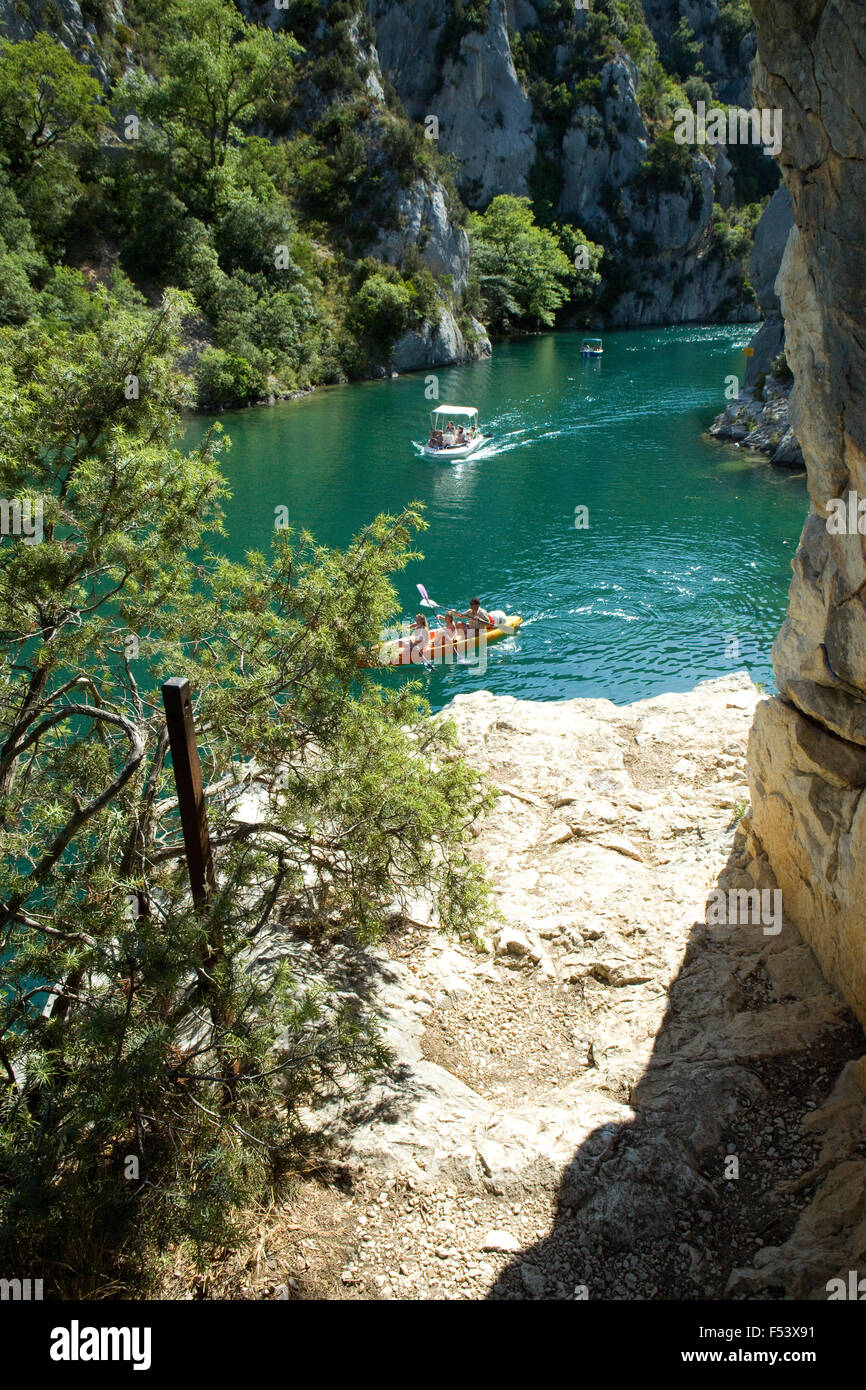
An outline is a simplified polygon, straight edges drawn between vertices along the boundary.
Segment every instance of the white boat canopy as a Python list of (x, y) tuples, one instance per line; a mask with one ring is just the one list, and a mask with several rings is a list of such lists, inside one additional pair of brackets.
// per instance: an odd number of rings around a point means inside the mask
[(435, 424), (436, 419), (444, 416), (446, 421), (459, 419), (476, 421), (478, 416), (478, 408), (452, 405), (440, 405), (431, 412), (431, 423)]

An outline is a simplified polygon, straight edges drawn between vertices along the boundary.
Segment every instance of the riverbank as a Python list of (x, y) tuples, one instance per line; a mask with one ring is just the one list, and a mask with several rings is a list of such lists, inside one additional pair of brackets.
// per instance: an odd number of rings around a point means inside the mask
[[(242, 409), (274, 405), (303, 398), (326, 386), (348, 386), (397, 378), (404, 375), (460, 366), (489, 359), (492, 355), (492, 342), (483, 324), (472, 316), (468, 316), (468, 327), (465, 333), (453, 313), (443, 306), (436, 320), (407, 330), (394, 345), (388, 359), (371, 365), (368, 371), (342, 380), (321, 380), (295, 388), (281, 388), (275, 377), (270, 377), (265, 390), (257, 397), (222, 406), (218, 413), (230, 418)], [(212, 335), (201, 336), (200, 319), (197, 314), (195, 331), (190, 330), (185, 337), (178, 367), (190, 382), (190, 394), (194, 395), (197, 372), (202, 354), (213, 348)], [(200, 404), (190, 406), (191, 414), (214, 414), (214, 404)]]
[(793, 382), (780, 383), (770, 378), (751, 389), (746, 388), (716, 418), (709, 430), (710, 437), (735, 443), (746, 449), (768, 456), (771, 463), (803, 469), (805, 465), (802, 449), (789, 423), (789, 409)]
[(493, 879), (502, 920), (492, 939), (473, 945), (443, 939), (423, 902), (399, 918), (383, 947), (365, 953), (339, 942), (314, 959), (309, 944), (296, 952), (298, 970), (354, 994), (377, 1011), (395, 1058), (389, 1072), (361, 1098), (334, 1100), (307, 1117), (325, 1148), (291, 1204), (260, 1216), (255, 1247), (196, 1284), (179, 1264), (176, 1274), (196, 1297), (547, 1299), (606, 1298), (825, 1297), (824, 1282), (858, 1265), (853, 1208), (866, 1192), (866, 1167), (858, 1151), (863, 1034), (787, 918), (774, 927), (706, 925), (708, 895), (715, 889), (774, 889), (774, 881), (744, 819), (746, 741), (759, 694), (743, 673), (619, 709), (605, 700), (532, 702), (478, 692), (452, 702), (462, 752), (498, 786), (501, 797), (477, 834), (477, 855)]

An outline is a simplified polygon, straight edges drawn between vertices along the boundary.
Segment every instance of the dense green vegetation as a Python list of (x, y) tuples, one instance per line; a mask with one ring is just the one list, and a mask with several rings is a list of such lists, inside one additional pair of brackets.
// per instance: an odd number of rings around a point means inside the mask
[[(177, 0), (166, 8), (138, 1), (136, 47), (146, 66), (133, 70), (106, 96), (90, 72), (49, 35), (0, 47), (0, 207), (2, 211), (0, 322), (15, 325), (36, 317), (82, 327), (94, 311), (87, 292), (99, 280), (129, 299), (132, 281), (153, 305), (168, 284), (190, 291), (198, 311), (187, 320), (186, 335), (202, 348), (197, 370), (200, 403), (213, 408), (241, 404), (275, 391), (363, 374), (388, 357), (395, 335), (453, 301), (449, 285), (437, 283), (416, 256), (405, 268), (357, 257), (393, 215), (394, 191), (417, 175), (433, 176), (438, 158), (430, 142), (398, 115), (354, 93), (362, 78), (344, 82), (344, 65), (329, 75), (340, 91), (331, 103), (314, 84), (324, 62), (340, 61), (339, 43), (327, 55), (303, 51), (295, 37), (246, 22), (228, 0)], [(312, 86), (319, 112), (304, 132), (292, 132), (299, 86)], [(350, 21), (354, 6), (331, 5), (337, 38)], [(282, 138), (266, 139), (258, 131), (283, 124)]]
[[(602, 279), (597, 270), (604, 252), (573, 227), (558, 228), (556, 233), (536, 226), (529, 199), (501, 195), (495, 198), (484, 213), (471, 215), (470, 232), (484, 315), (496, 332), (503, 333), (524, 327), (552, 326), (558, 309), (568, 300), (573, 304), (590, 303)], [(572, 258), (564, 252), (567, 244)]]
[(718, 26), (727, 57), (732, 61), (736, 60), (741, 43), (752, 29), (753, 21), (749, 0), (719, 0), (719, 13)]
[[(405, 198), (443, 188), (452, 221), (470, 225), (454, 183), (455, 166), (407, 115), (387, 80), (384, 101), (370, 89), (372, 25), (357, 0), (289, 0), (276, 31), (245, 18), (230, 0), (128, 0), (122, 25), (99, 3), (88, 10), (112, 84), (106, 89), (49, 31), (0, 49), (0, 324), (85, 327), (100, 316), (92, 291), (101, 284), (118, 304), (153, 310), (169, 285), (187, 291), (194, 305), (182, 331), (184, 357), (202, 407), (219, 410), (321, 382), (340, 381), (387, 370), (394, 343), (407, 331), (436, 323), (443, 308), (451, 311), (471, 342), (477, 315), (496, 333), (549, 325), (562, 307), (585, 318), (615, 299), (650, 252), (647, 234), (631, 242), (622, 189), (601, 188), (608, 229), (564, 226), (560, 212), (563, 134), (573, 119), (585, 125), (590, 146), (620, 139), (602, 76), (610, 60), (624, 55), (636, 65), (639, 104), (653, 141), (631, 191), (640, 200), (685, 191), (691, 217), (699, 213), (703, 196), (695, 167), (669, 134), (675, 109), (713, 96), (699, 42), (684, 18), (661, 55), (637, 0), (598, 0), (582, 15), (562, 0), (542, 3), (543, 24), (509, 36), (517, 72), (531, 98), (538, 131), (529, 216), (554, 242), (522, 232), (522, 246), (541, 253), (527, 289), (523, 251), (510, 258), (490, 223), (471, 221), (472, 263), (468, 285), (460, 291), (424, 263), (424, 237), (403, 236)], [(731, 150), (736, 210), (759, 203), (774, 187), (774, 168), (756, 149)], [(443, 56), (456, 54), (463, 35), (487, 27), (488, 5), (454, 0), (441, 35)], [(726, 44), (739, 43), (749, 26), (746, 0), (726, 0), (722, 16)], [(590, 247), (589, 261), (574, 265), (578, 244)], [(600, 251), (583, 233), (606, 244), (602, 285)], [(573, 262), (567, 274), (553, 251)]]
[(725, 210), (716, 205), (713, 210), (712, 235), (710, 253), (727, 262), (737, 261), (742, 262), (749, 257), (754, 240), (755, 233), (762, 211), (762, 206), (756, 203), (740, 208), (732, 207)]
[[(0, 330), (0, 494), (40, 505), (41, 544), (7, 536), (0, 556), (0, 836), (0, 1256), (3, 1268), (45, 1274), (54, 1296), (126, 1290), (160, 1274), (160, 1254), (171, 1240), (189, 1243), (202, 1257), (232, 1241), (236, 1212), (268, 1195), (305, 1147), (297, 1108), (336, 1077), (363, 1075), (386, 1060), (373, 1023), (340, 999), (317, 998), (285, 969), (251, 976), (248, 955), (267, 931), (276, 945), (351, 932), (359, 942), (376, 940), (401, 894), (434, 893), (445, 925), (466, 930), (483, 921), (485, 889), (464, 845), (485, 798), (472, 772), (449, 756), (450, 730), (430, 727), (415, 684), (388, 695), (358, 676), (358, 661), (395, 608), (389, 574), (412, 558), (418, 512), (376, 519), (343, 553), (316, 544), (310, 536), (277, 529), (272, 552), (232, 565), (207, 547), (220, 528), (219, 430), (191, 454), (179, 448), (186, 385), (174, 369), (180, 324), (190, 306), (174, 293), (150, 316), (97, 294), (98, 320), (85, 329), (39, 323)], [(217, 887), (197, 912), (190, 901), (158, 684), (178, 672), (191, 679), (216, 861)]]
[(696, 216), (700, 210), (702, 199), (702, 184), (694, 165), (689, 147), (677, 143), (671, 130), (660, 131), (637, 175), (638, 186), (659, 193), (685, 193), (689, 195), (691, 215)]
[[(386, 105), (370, 96), (357, 44), (371, 39), (369, 23), (348, 0), (294, 0), (285, 13), (288, 29), (275, 32), (246, 20), (229, 0), (138, 0), (128, 8), (135, 30), (105, 29), (104, 48), (117, 81), (107, 94), (88, 70), (50, 35), (0, 47), (0, 204), (2, 211), (0, 323), (18, 326), (32, 319), (83, 329), (98, 313), (91, 291), (100, 282), (121, 303), (155, 306), (167, 285), (186, 290), (195, 304), (183, 328), (200, 406), (218, 410), (320, 382), (345, 380), (387, 365), (393, 344), (405, 331), (436, 322), (443, 307), (452, 309), (470, 340), (475, 332), (469, 314), (489, 312), (478, 273), (458, 296), (447, 276), (434, 277), (411, 239), (395, 264), (370, 253), (383, 234), (400, 233), (399, 198), (415, 185), (443, 187), (453, 220), (466, 221), (449, 162), (407, 117), (392, 91)], [(560, 301), (557, 275), (539, 264), (537, 294)], [(117, 56), (121, 38), (138, 63), (122, 76)], [(529, 309), (527, 322), (552, 320)], [(571, 279), (583, 301), (587, 283)], [(465, 10), (461, 23), (476, 23), (474, 12)], [(498, 300), (490, 311), (500, 324)]]

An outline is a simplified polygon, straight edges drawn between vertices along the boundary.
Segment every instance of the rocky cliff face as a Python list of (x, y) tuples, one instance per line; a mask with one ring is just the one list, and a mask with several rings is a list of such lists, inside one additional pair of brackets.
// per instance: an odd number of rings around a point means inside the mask
[(863, 218), (866, 205), (866, 10), (855, 0), (753, 0), (758, 36), (756, 84), (764, 103), (784, 111), (784, 139), (780, 161), (791, 196), (796, 229), (788, 242), (779, 284), (787, 328), (787, 355), (797, 383), (792, 423), (805, 453), (812, 507), (794, 562), (788, 616), (773, 651), (779, 697), (759, 706), (751, 739), (750, 756), (754, 830), (768, 852), (784, 894), (785, 908), (811, 943), (825, 971), (859, 1014), (866, 1020), (866, 566), (866, 543), (862, 534), (830, 534), (827, 525), (830, 499), (855, 500), (866, 495), (866, 298), (863, 275)]
[[(469, 276), (470, 252), (468, 237), (459, 217), (466, 212), (448, 191), (435, 167), (416, 168), (414, 161), (408, 179), (405, 161), (411, 154), (393, 154), (388, 141), (398, 127), (406, 134), (404, 117), (389, 107), (375, 33), (360, 0), (346, 20), (339, 7), (320, 0), (301, 12), (305, 24), (300, 33), (305, 52), (298, 66), (297, 96), (291, 124), (297, 132), (308, 131), (328, 112), (351, 98), (352, 84), (361, 78), (367, 106), (358, 116), (355, 132), (368, 146), (367, 176), (356, 183), (356, 205), (349, 214), (346, 228), (356, 256), (372, 256), (398, 268), (411, 256), (432, 272), (441, 304), (425, 321), (406, 332), (394, 345), (388, 360), (374, 368), (375, 375), (460, 363), (489, 355), (492, 347), (482, 324), (460, 308)], [(297, 15), (264, 9), (257, 0), (235, 0), (250, 18), (279, 28), (285, 22), (293, 28)], [(342, 73), (320, 82), (317, 63), (334, 52), (336, 34), (340, 37)]]
[[(561, 5), (552, 14), (547, 0), (494, 0), (464, 5), (459, 24), (451, 0), (367, 0), (367, 10), (375, 28), (378, 58), (413, 119), (437, 118), (440, 148), (459, 159), (458, 185), (468, 206), (482, 208), (501, 192), (549, 201), (556, 218), (575, 224), (610, 250), (610, 264), (617, 265), (617, 281), (609, 293), (605, 316), (616, 326), (718, 319), (755, 322), (760, 314), (743, 287), (742, 266), (718, 256), (712, 233), (713, 200), (726, 207), (731, 200), (730, 164), (722, 148), (694, 152), (690, 171), (678, 182), (655, 184), (640, 175), (655, 139), (638, 97), (645, 79), (623, 44), (626, 25), (591, 33), (588, 12), (576, 8), (572, 23), (563, 22)], [(718, 90), (745, 95), (749, 57), (724, 59), (712, 23), (719, 18), (715, 0), (689, 7), (719, 74), (731, 79)], [(664, 45), (677, 25), (658, 13), (656, 29)], [(571, 94), (565, 120), (557, 106), (565, 92)]]
[(395, 343), (391, 354), (390, 367), (398, 373), (464, 362), (490, 356), (492, 348), (484, 326), (470, 314), (458, 316), (456, 305), (469, 279), (470, 251), (468, 235), (449, 209), (445, 189), (436, 178), (418, 176), (408, 187), (394, 190), (392, 200), (394, 215), (389, 227), (379, 231), (366, 250), (387, 263), (399, 265), (410, 250), (416, 249), (422, 263), (427, 266), (440, 286), (442, 304), (437, 318), (407, 332)]
[[(499, 193), (530, 195), (551, 219), (572, 223), (608, 249), (602, 317), (615, 326), (712, 320), (755, 321), (760, 314), (746, 286), (741, 258), (724, 256), (714, 233), (714, 206), (729, 207), (735, 194), (730, 163), (722, 147), (693, 153), (689, 167), (654, 180), (643, 176), (659, 127), (671, 119), (656, 103), (675, 89), (675, 103), (687, 100), (673, 78), (680, 11), (721, 100), (747, 99), (748, 42), (731, 48), (722, 20), (733, 0), (693, 0), (678, 6), (663, 0), (645, 7), (651, 30), (632, 22), (641, 10), (615, 5), (593, 12), (547, 0), (353, 0), (353, 8), (318, 0), (294, 0), (278, 9), (259, 0), (235, 0), (239, 8), (256, 23), (297, 28), (308, 56), (334, 57), (349, 33), (354, 58), (327, 93), (308, 91), (307, 126), (322, 113), (322, 100), (364, 90), (375, 112), (385, 110), (392, 81), (413, 122), (436, 118), (439, 150), (454, 157), (459, 192), (469, 206), (483, 208)], [(459, 297), (466, 280), (465, 236), (448, 210), (444, 190), (434, 175), (390, 200), (402, 236), (385, 231), (360, 250), (395, 262), (411, 245), (440, 281), (451, 276), (451, 291), (442, 283), (445, 327), (432, 320), (394, 355), (394, 365), (426, 356), (430, 365), (452, 346), (460, 361), (488, 350), (482, 329), (460, 313)], [(125, 16), (121, 0), (64, 0), (51, 11), (58, 39), (89, 62), (107, 87), (132, 63), (132, 51), (117, 34), (134, 31), (135, 9)], [(45, 8), (0, 0), (0, 31), (21, 39), (47, 23)], [(668, 71), (658, 66), (653, 33)]]
[(414, 0), (410, 6), (399, 0), (368, 0), (368, 11), (375, 25), (377, 49), (382, 67), (393, 80), (411, 118), (421, 121), (434, 114), (439, 123), (439, 136), (443, 149), (454, 153), (460, 162), (460, 190), (471, 206), (485, 206), (497, 192), (525, 195), (535, 154), (535, 133), (531, 102), (521, 86), (514, 65), (508, 38), (508, 10), (503, 0), (492, 0), (484, 25), (459, 34), (445, 22), (454, 8), (447, 0)]
[(693, 182), (675, 189), (659, 189), (640, 184), (640, 172), (653, 142), (638, 101), (639, 72), (626, 54), (606, 63), (599, 80), (601, 92), (596, 105), (584, 104), (575, 111), (561, 143), (563, 184), (557, 210), (562, 217), (588, 230), (630, 266), (630, 281), (617, 296), (608, 316), (612, 326), (686, 322), (719, 316), (749, 321), (757, 318), (757, 308), (738, 294), (739, 269), (710, 254), (712, 212), (716, 187), (716, 167), (704, 153), (693, 154)]
[(780, 301), (776, 288), (776, 281), (793, 224), (791, 201), (787, 187), (783, 183), (775, 192), (758, 225), (750, 261), (750, 277), (765, 321), (752, 342), (753, 355), (749, 361), (746, 374), (746, 386), (751, 387), (759, 374), (768, 372), (772, 361), (784, 350), (785, 334)]
[(750, 261), (750, 273), (764, 321), (750, 343), (752, 355), (747, 362), (743, 392), (715, 420), (709, 431), (713, 437), (736, 442), (751, 450), (768, 455), (770, 462), (803, 468), (802, 451), (790, 423), (793, 396), (792, 379), (787, 372), (774, 379), (771, 370), (785, 349), (785, 326), (776, 284), (787, 243), (793, 228), (793, 217), (789, 192), (784, 184), (776, 190), (758, 225)]

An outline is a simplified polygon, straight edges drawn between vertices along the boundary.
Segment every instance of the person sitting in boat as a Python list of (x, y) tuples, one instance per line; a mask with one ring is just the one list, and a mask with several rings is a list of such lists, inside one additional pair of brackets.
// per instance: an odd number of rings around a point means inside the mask
[(453, 421), (449, 421), (444, 432), (444, 447), (453, 447), (456, 442), (456, 428)]
[(401, 654), (401, 664), (410, 663), (414, 664), (423, 662), (427, 657), (428, 648), (430, 643), (430, 632), (426, 617), (422, 614), (416, 614), (415, 623), (407, 638), (403, 639)]
[(468, 443), (468, 436), (465, 434), (463, 426), (459, 426), (457, 431), (456, 442), (458, 446), (462, 446)]
[(431, 633), (431, 652), (434, 657), (445, 658), (451, 658), (456, 652), (456, 641), (459, 635), (455, 622), (455, 610), (448, 610), (444, 616), (442, 628), (433, 629)]
[(475, 597), (470, 600), (469, 610), (465, 612), (456, 612), (457, 626), (458, 631), (462, 633), (464, 637), (475, 637), (479, 631), (486, 630), (494, 626), (489, 614), (481, 605), (479, 598)]
[(444, 446), (443, 439), (443, 432), (439, 429), (434, 429), (431, 433), (429, 443), (430, 447), (439, 449)]

